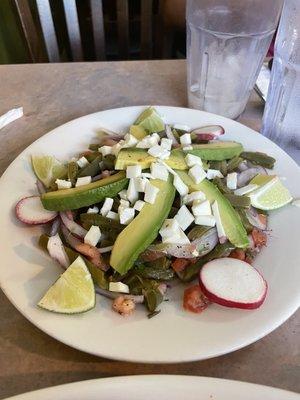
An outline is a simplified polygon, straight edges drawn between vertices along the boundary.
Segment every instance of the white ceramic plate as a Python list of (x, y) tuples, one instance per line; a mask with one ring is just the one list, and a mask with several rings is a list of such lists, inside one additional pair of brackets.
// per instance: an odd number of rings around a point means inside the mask
[(185, 398), (192, 400), (281, 400), (300, 400), (298, 394), (274, 388), (242, 382), (212, 378), (187, 376), (155, 375), (146, 375), (144, 376), (135, 376), (108, 378), (71, 383), (16, 396), (6, 400), (51, 400), (55, 399), (64, 400), (80, 400), (84, 399), (89, 400), (141, 400), (151, 400), (155, 399), (166, 400), (181, 400)]
[[(205, 359), (233, 351), (256, 341), (276, 328), (295, 312), (300, 302), (299, 282), (300, 276), (300, 248), (299, 244), (300, 230), (300, 209), (290, 205), (273, 213), (270, 219), (270, 238), (268, 246), (255, 261), (255, 266), (263, 273), (269, 284), (268, 296), (263, 306), (256, 311), (245, 311), (212, 305), (201, 316), (182, 311), (183, 286), (175, 287), (170, 294), (170, 301), (162, 304), (160, 314), (149, 320), (142, 305), (130, 318), (122, 318), (111, 310), (111, 302), (97, 295), (97, 308), (85, 314), (65, 316), (44, 311), (36, 306), (37, 302), (62, 271), (45, 253), (37, 247), (37, 239), (41, 231), (40, 227), (27, 227), (18, 222), (14, 215), (14, 205), (21, 197), (35, 193), (35, 180), (30, 165), (30, 155), (43, 152), (66, 160), (86, 148), (96, 138), (96, 131), (103, 126), (120, 132), (132, 123), (144, 107), (130, 107), (95, 113), (70, 122), (52, 131), (31, 145), (14, 161), (1, 178), (0, 185), (0, 252), (1, 256), (0, 271), (1, 286), (9, 299), (24, 316), (42, 330), (63, 343), (89, 353), (115, 359), (143, 362), (179, 362)], [(167, 122), (186, 124), (192, 127), (210, 124), (222, 124), (227, 132), (224, 139), (241, 141), (246, 149), (264, 151), (277, 159), (275, 173), (286, 178), (285, 183), (295, 197), (300, 197), (300, 169), (284, 152), (267, 139), (250, 129), (234, 121), (215, 115), (190, 109), (167, 107), (158, 107), (158, 111), (165, 116)]]

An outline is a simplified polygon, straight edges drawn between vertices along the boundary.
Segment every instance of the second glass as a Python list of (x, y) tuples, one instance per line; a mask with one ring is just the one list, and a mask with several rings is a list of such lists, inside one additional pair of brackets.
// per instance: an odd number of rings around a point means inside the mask
[(235, 119), (243, 112), (255, 83), (266, 54), (277, 26), (282, 6), (284, 0), (187, 0), (187, 55), (188, 97), (189, 107), (211, 112)]

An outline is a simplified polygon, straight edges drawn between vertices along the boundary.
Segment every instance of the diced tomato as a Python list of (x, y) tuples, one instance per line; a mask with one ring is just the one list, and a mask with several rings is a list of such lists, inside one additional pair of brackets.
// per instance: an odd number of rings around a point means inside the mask
[(266, 245), (267, 241), (267, 235), (262, 231), (256, 228), (254, 228), (251, 234), (254, 242), (255, 246), (259, 247), (259, 248)]
[(205, 297), (200, 288), (197, 284), (193, 286), (188, 288), (184, 291), (183, 304), (184, 309), (191, 312), (196, 313), (200, 313), (205, 310), (210, 303), (210, 301)]
[(234, 258), (239, 260), (244, 261), (246, 257), (245, 252), (244, 250), (240, 249), (236, 249), (232, 251), (229, 256), (230, 258)]
[(174, 271), (176, 272), (180, 272), (184, 271), (187, 266), (191, 263), (189, 259), (181, 258), (175, 258), (171, 265)]

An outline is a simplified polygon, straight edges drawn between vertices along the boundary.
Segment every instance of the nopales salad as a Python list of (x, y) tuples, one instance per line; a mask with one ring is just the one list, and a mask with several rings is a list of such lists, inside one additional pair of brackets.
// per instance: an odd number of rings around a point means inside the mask
[(251, 265), (255, 257), (267, 243), (268, 212), (288, 204), (293, 198), (277, 176), (271, 173), (276, 159), (263, 153), (246, 151), (241, 143), (223, 140), (224, 128), (218, 125), (202, 126), (196, 129), (183, 125), (165, 124), (156, 110), (151, 107), (146, 109), (128, 129), (125, 136), (103, 129), (98, 140), (66, 163), (62, 163), (51, 156), (32, 156), (32, 165), (37, 178), (38, 195), (21, 199), (15, 207), (17, 218), (27, 225), (44, 224), (45, 230), (38, 243), (65, 270), (39, 302), (40, 307), (54, 312), (71, 313), (87, 311), (95, 306), (95, 292), (110, 299), (113, 310), (122, 315), (132, 315), (138, 303), (144, 304), (150, 318), (162, 310), (173, 280), (183, 281), (183, 308), (199, 314), (212, 303), (244, 309), (258, 308), (266, 297), (267, 283), (260, 273)]

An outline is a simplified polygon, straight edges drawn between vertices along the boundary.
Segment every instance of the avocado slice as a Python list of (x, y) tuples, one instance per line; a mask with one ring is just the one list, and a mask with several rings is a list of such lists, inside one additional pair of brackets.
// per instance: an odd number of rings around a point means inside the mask
[[(85, 257), (81, 254), (70, 248), (66, 246), (64, 246), (64, 248), (66, 252), (69, 259), (70, 264), (72, 264), (78, 256), (82, 257), (92, 277), (95, 284), (104, 289), (108, 289), (108, 281), (105, 272), (100, 269), (93, 264)], [(46, 234), (42, 234), (39, 239), (39, 246), (48, 253), (47, 246), (49, 238)]]
[(241, 221), (239, 216), (228, 200), (224, 196), (216, 186), (211, 182), (206, 179), (199, 183), (200, 184), (195, 184), (188, 174), (184, 171), (176, 171), (185, 184), (189, 187), (189, 191), (202, 191), (206, 195), (207, 199), (211, 202), (217, 201), (220, 213), (222, 223), (227, 237), (230, 242), (235, 246), (239, 248), (247, 248), (249, 245), (249, 240), (245, 229)]
[(135, 137), (136, 139), (141, 140), (146, 136), (148, 135), (148, 133), (142, 126), (136, 125), (131, 125), (130, 128), (129, 133)]
[[(141, 165), (142, 169), (150, 168), (151, 164), (156, 161), (156, 158), (150, 155), (145, 149), (135, 148), (125, 148), (120, 151), (117, 157), (115, 165), (115, 170), (124, 170), (130, 165)], [(180, 150), (176, 149), (171, 152), (170, 157), (165, 161), (167, 165), (174, 169), (184, 170), (188, 168), (185, 159), (185, 154)]]
[[(232, 158), (239, 155), (243, 151), (243, 147), (240, 143), (234, 142), (221, 142), (217, 141), (206, 144), (197, 144), (193, 145), (193, 150), (183, 151), (180, 149), (173, 149), (169, 158), (164, 162), (173, 169), (183, 170), (188, 169), (185, 159), (186, 154), (190, 153), (200, 157), (202, 160), (213, 161), (221, 161)], [(150, 168), (151, 163), (155, 161), (155, 158), (149, 155), (146, 149), (132, 148), (127, 148), (120, 151), (116, 160), (115, 169), (120, 170), (126, 169), (127, 165), (141, 165), (143, 169)]]
[(125, 172), (121, 171), (104, 179), (103, 179), (75, 188), (60, 190), (46, 193), (41, 196), (42, 203), (45, 209), (53, 211), (61, 211), (72, 210), (87, 206), (89, 206), (101, 201), (107, 197), (112, 197), (116, 196), (118, 192), (125, 188), (128, 182)]
[(138, 215), (134, 219), (118, 236), (113, 247), (110, 259), (110, 265), (118, 272), (122, 275), (126, 273), (133, 265), (138, 256), (154, 241), (158, 234), (158, 232), (168, 215), (174, 200), (175, 194), (175, 189), (170, 178), (168, 181), (154, 180), (150, 180), (151, 184), (159, 188), (154, 204), (146, 203)]
[(143, 111), (137, 119), (134, 124), (142, 127), (150, 133), (163, 131), (165, 129), (165, 125), (162, 119), (154, 107), (149, 107)]

